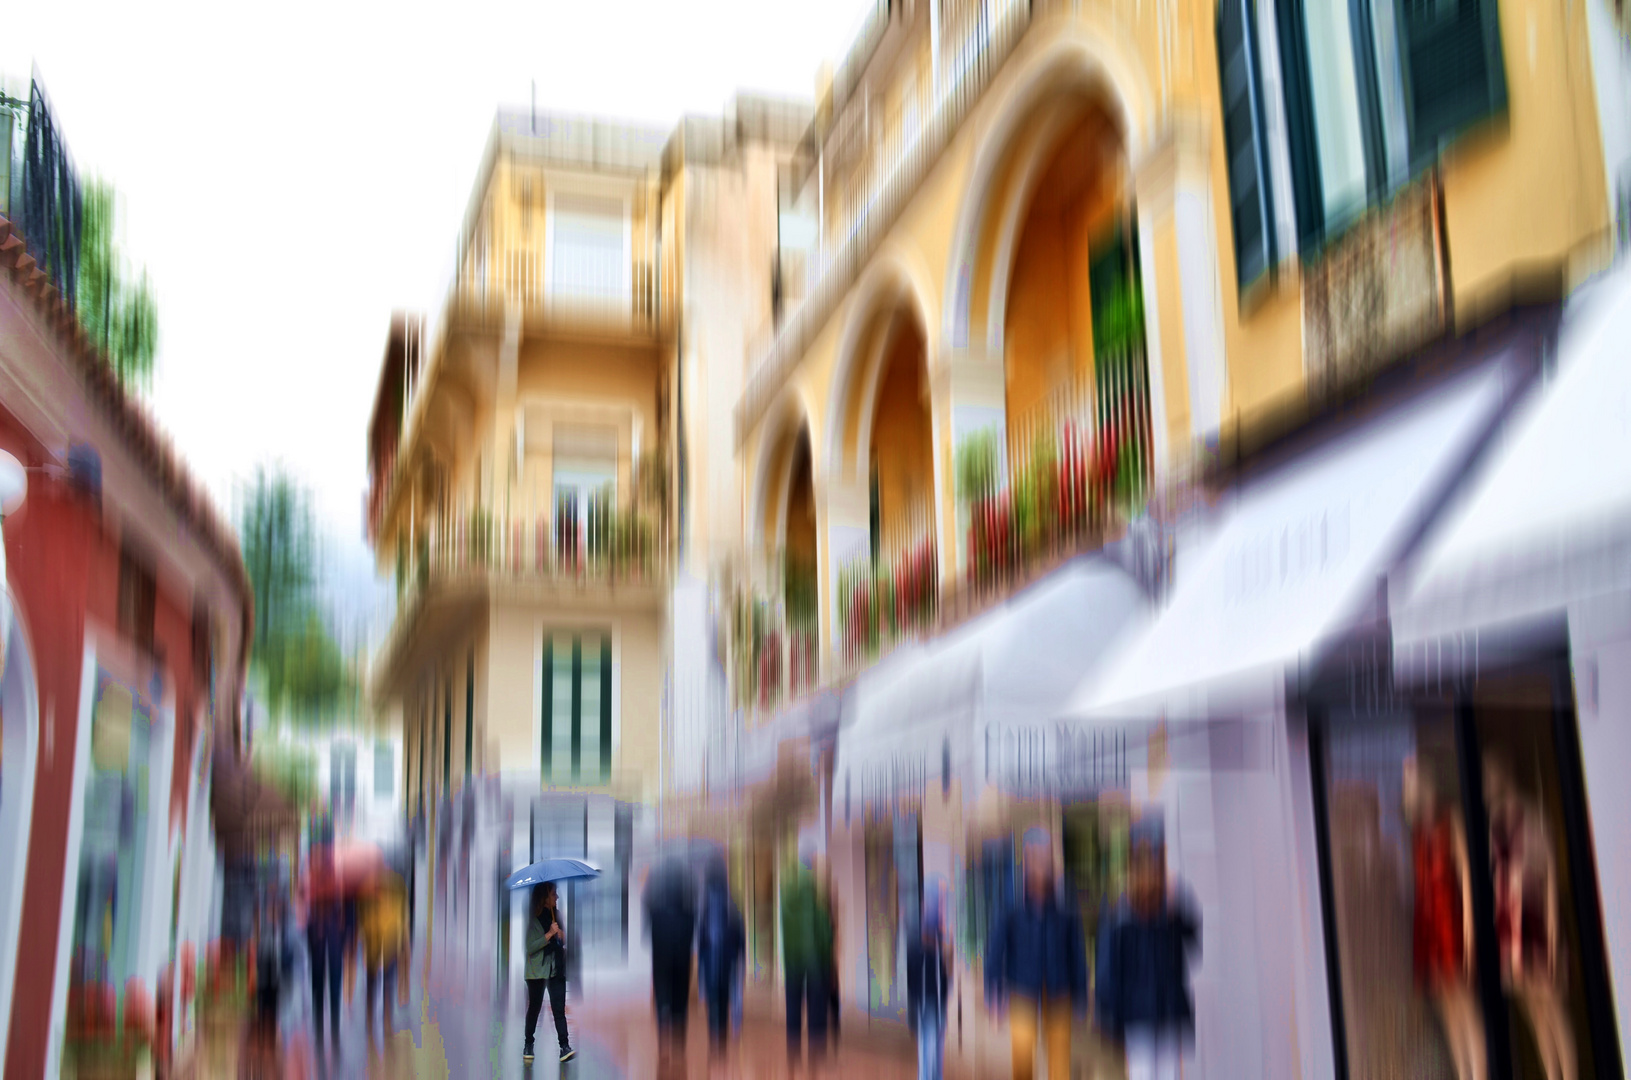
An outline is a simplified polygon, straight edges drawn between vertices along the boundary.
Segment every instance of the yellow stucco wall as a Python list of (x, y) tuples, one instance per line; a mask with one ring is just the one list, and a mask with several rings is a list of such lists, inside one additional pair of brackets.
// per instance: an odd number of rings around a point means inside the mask
[(499, 764), (505, 771), (538, 769), (535, 750), (539, 718), (537, 692), (541, 657), (541, 626), (556, 630), (610, 631), (614, 644), (614, 674), (618, 695), (612, 789), (624, 797), (655, 799), (660, 781), (662, 739), (660, 729), (661, 686), (664, 666), (660, 617), (655, 613), (586, 609), (573, 611), (500, 601), (492, 606), (489, 621), (489, 661), (485, 673), (490, 688), (486, 721), (488, 734), (499, 753)]

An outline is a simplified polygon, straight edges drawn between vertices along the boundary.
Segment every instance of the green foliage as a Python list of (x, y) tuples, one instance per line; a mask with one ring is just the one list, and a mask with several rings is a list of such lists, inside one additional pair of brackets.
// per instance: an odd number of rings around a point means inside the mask
[(1141, 290), (1126, 275), (1117, 277), (1095, 319), (1095, 350), (1101, 372), (1108, 366), (1125, 364), (1135, 355), (1141, 355), (1144, 341), (1144, 319)]
[(966, 505), (994, 493), (997, 487), (997, 476), (999, 464), (998, 437), (995, 429), (988, 428), (973, 433), (964, 438), (957, 447), (955, 458), (956, 484), (958, 499)]
[(784, 595), (788, 625), (796, 629), (811, 629), (817, 625), (819, 602), (816, 567), (813, 560), (792, 552), (786, 552), (783, 559)]
[(240, 544), (255, 596), (256, 620), (252, 665), (274, 715), (291, 714), (307, 721), (332, 720), (351, 695), (350, 674), (318, 608), (315, 536), (307, 493), (284, 470), (259, 467), (247, 490), (240, 523)]
[(117, 195), (109, 183), (98, 179), (86, 184), (80, 251), (77, 316), (88, 337), (99, 347), (118, 378), (124, 385), (147, 385), (151, 379), (158, 338), (157, 308), (145, 269), (135, 275), (127, 268), (117, 240)]
[(317, 791), (317, 759), (313, 751), (268, 740), (258, 740), (252, 752), (251, 767), (257, 776), (275, 789), (297, 809), (305, 809), (314, 803)]

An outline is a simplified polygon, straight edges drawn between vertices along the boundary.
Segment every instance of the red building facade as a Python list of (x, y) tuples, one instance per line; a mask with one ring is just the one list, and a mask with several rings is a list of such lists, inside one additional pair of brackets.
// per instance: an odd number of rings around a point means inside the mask
[(26, 468), (27, 494), (3, 524), (12, 627), (5, 664), (5, 748), (0, 796), (0, 887), (0, 1052), (6, 1077), (55, 1076), (75, 1042), (106, 1038), (116, 1023), (166, 1057), (187, 1028), (176, 966), (190, 966), (210, 936), (213, 853), (209, 838), (208, 762), (213, 739), (238, 740), (238, 717), (252, 625), (252, 593), (235, 540), (143, 410), (126, 395), (0, 217), (0, 448)]

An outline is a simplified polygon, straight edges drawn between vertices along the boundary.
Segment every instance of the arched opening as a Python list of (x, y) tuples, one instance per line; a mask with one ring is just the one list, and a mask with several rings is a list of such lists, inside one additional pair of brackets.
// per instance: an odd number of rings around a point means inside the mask
[(999, 580), (1018, 563), (1040, 554), (1097, 542), (1111, 523), (1136, 508), (1149, 486), (1152, 457), (1142, 295), (1130, 169), (1119, 113), (1102, 88), (1082, 87), (1042, 102), (1008, 140), (1009, 157), (995, 172), (975, 245), (977, 258), (971, 314), (985, 313), (986, 340), (1001, 349), (1005, 427), (957, 449), (960, 487), (968, 489), (971, 569), (976, 580)]
[(844, 467), (864, 479), (867, 500), (866, 549), (853, 553), (836, 568), (841, 646), (847, 657), (869, 652), (886, 640), (921, 629), (931, 618), (938, 602), (938, 559), (935, 532), (936, 488), (926, 333), (918, 314), (905, 304), (894, 304), (876, 313), (859, 339), (857, 357), (864, 361), (840, 403), (845, 435)]
[(750, 512), (751, 556), (745, 575), (733, 582), (735, 613), (731, 645), (735, 685), (739, 704), (771, 710), (786, 697), (802, 694), (815, 686), (819, 672), (818, 535), (811, 434), (796, 405), (788, 403), (770, 429)]

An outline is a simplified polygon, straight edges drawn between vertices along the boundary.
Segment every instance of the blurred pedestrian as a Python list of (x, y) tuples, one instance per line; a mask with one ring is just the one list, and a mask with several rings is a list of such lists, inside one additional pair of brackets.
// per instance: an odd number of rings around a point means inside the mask
[(651, 943), (653, 997), (658, 1029), (660, 1071), (665, 1071), (667, 1063), (676, 1051), (683, 1060), (692, 982), (692, 953), (696, 937), (697, 913), (694, 871), (677, 857), (670, 857), (654, 868), (648, 880), (644, 897), (645, 918)]
[(1085, 1016), (1088, 1003), (1085, 939), (1078, 914), (1059, 900), (1059, 884), (1054, 873), (1051, 840), (1038, 829), (1027, 835), (1023, 855), (1024, 880), (1021, 901), (999, 916), (992, 929), (985, 966), (987, 1004), (996, 1014), (1009, 1013), (1013, 1080), (1032, 1080), (1035, 1074), (1035, 1052), (1039, 1033), (1045, 1045), (1051, 1080), (1070, 1080), (1072, 1016)]
[(383, 874), (371, 893), (363, 902), (360, 917), (366, 973), (364, 1013), (369, 1043), (373, 1042), (373, 1005), (377, 992), (381, 1005), (382, 1036), (387, 1038), (394, 1033), (394, 1012), (397, 981), (408, 967), (408, 935), (406, 921), (406, 897), (403, 882), (395, 872), (389, 870)]
[(796, 1071), (803, 1053), (804, 1025), (807, 1016), (811, 1073), (817, 1071), (825, 1056), (828, 1019), (832, 1010), (829, 982), (833, 973), (833, 926), (829, 904), (816, 883), (814, 846), (801, 846), (799, 861), (784, 880), (781, 899), (789, 1061), (790, 1071)]
[(525, 939), (526, 951), (525, 977), (528, 994), (523, 1061), (530, 1064), (534, 1059), (534, 1043), (537, 1024), (547, 989), (559, 1043), (560, 1062), (570, 1061), (576, 1054), (570, 1045), (565, 1009), (565, 932), (557, 911), (557, 886), (551, 881), (533, 888), (530, 915)]
[(306, 930), (313, 992), (313, 1021), (314, 1049), (321, 1054), (325, 994), (330, 1015), (330, 1045), (337, 1055), (341, 1014), (341, 992), (344, 967), (356, 941), (355, 906), (338, 891), (331, 862), (320, 855), (308, 875), (309, 900)]
[(919, 1080), (942, 1080), (946, 1009), (949, 994), (951, 962), (948, 941), (943, 933), (942, 892), (939, 882), (930, 882), (925, 889), (919, 933), (907, 942), (906, 957), (908, 1020), (918, 1042)]
[(1124, 1047), (1129, 1080), (1178, 1080), (1181, 1061), (1193, 1039), (1194, 1013), (1188, 978), (1189, 965), (1200, 953), (1200, 922), (1192, 899), (1183, 887), (1169, 887), (1165, 863), (1164, 839), (1159, 820), (1141, 822), (1133, 828), (1127, 895), (1101, 920), (1097, 961), (1097, 1023), (1103, 1034)]
[(281, 902), (273, 895), (264, 901), (256, 921), (255, 985), (256, 999), (251, 1041), (253, 1049), (250, 1056), (269, 1076), (275, 1073), (278, 1056), (280, 1008), (284, 997), (287, 976), (293, 965), (292, 949), (286, 931), (286, 923)]
[(730, 892), (728, 871), (723, 858), (716, 855), (709, 863), (705, 875), (705, 888), (698, 942), (699, 982), (707, 1008), (711, 1053), (717, 1059), (723, 1057), (730, 1029), (735, 995), (744, 970), (745, 948), (745, 933), (742, 915)]

